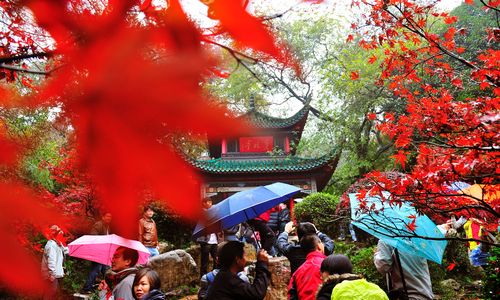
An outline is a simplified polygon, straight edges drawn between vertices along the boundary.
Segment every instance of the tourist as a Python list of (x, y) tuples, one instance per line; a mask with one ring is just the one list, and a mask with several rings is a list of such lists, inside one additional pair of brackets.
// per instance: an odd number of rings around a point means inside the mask
[(240, 234), (241, 224), (239, 224), (223, 230), (224, 241), (239, 241), (238, 235)]
[(289, 210), (286, 205), (287, 204), (281, 203), (273, 209), (270, 214), (270, 218), (268, 222), (268, 226), (278, 235), (279, 235), (279, 233), (283, 232), (286, 224), (290, 221), (290, 215)]
[(276, 238), (275, 234), (271, 228), (269, 227), (268, 223), (272, 209), (270, 209), (257, 217), (253, 219), (248, 221), (248, 223), (255, 231), (259, 232), (259, 236), (261, 240), (261, 247), (269, 253), (272, 253), (272, 248), (275, 242)]
[(366, 299), (375, 300), (388, 300), (387, 296), (383, 290), (375, 284), (367, 282), (361, 275), (353, 274), (353, 267), (351, 262), (347, 256), (343, 255), (330, 255), (322, 261), (320, 269), (323, 282), (318, 291), (316, 298), (318, 300), (343, 299), (357, 299), (362, 300)]
[(271, 274), (268, 270), (268, 263), (269, 259), (265, 250), (260, 250), (257, 256), (257, 261), (255, 269), (255, 275), (253, 283), (251, 284), (242, 280), (237, 274), (243, 271), (246, 264), (244, 244), (236, 241), (230, 241), (221, 247), (219, 254), (219, 262), (220, 270), (216, 276), (209, 290), (205, 299), (212, 300), (240, 299), (257, 300), (263, 299), (266, 295), (268, 285), (270, 281)]
[[(200, 244), (200, 277), (201, 277), (208, 272), (209, 256), (212, 256), (213, 265), (212, 269), (215, 269), (217, 262), (217, 246), (219, 242), (222, 242), (222, 238), (216, 233), (212, 233), (207, 235), (199, 237), (196, 241)], [(205, 212), (212, 206), (212, 200), (209, 198), (204, 198), (202, 201), (202, 207)]]
[(63, 245), (62, 241), (63, 231), (56, 225), (52, 225), (49, 229), (47, 236), (48, 240), (45, 246), (41, 264), (41, 271), (44, 278), (48, 284), (48, 289), (44, 292), (43, 299), (57, 299), (60, 283), (60, 282), (64, 276), (64, 271), (63, 267), (64, 255), (68, 253), (68, 249)]
[[(109, 266), (95, 262), (91, 262), (91, 268), (86, 281), (82, 290), (81, 293), (86, 294), (91, 294), (94, 289), (94, 284), (97, 277), (101, 273), (103, 277)], [(110, 226), (112, 218), (111, 213), (107, 212), (101, 215), (101, 219), (94, 224), (90, 232), (91, 235), (106, 235), (111, 234)]]
[(136, 274), (133, 283), (133, 289), (134, 299), (139, 300), (162, 300), (166, 299), (165, 294), (160, 290), (161, 286), (161, 282), (157, 272), (149, 268), (143, 268), (138, 270)]
[[(217, 268), (214, 269), (206, 274), (203, 275), (200, 280), (200, 288), (198, 294), (198, 299), (201, 300), (205, 299), (206, 295), (216, 276), (220, 270), (220, 266), (218, 264)], [(245, 282), (249, 283), (249, 280), (244, 271), (237, 273), (237, 276)], [(218, 257), (220, 250), (223, 248), (221, 247), (227, 243), (223, 242), (218, 245)]]
[(106, 272), (105, 280), (101, 281), (99, 287), (101, 300), (109, 299), (112, 295), (114, 300), (133, 300), (134, 298), (132, 291), (133, 284), (137, 270), (135, 266), (138, 262), (139, 254), (137, 250), (124, 247), (118, 247), (113, 255), (111, 262), (111, 271)]
[(321, 264), (325, 257), (323, 244), (317, 235), (311, 234), (303, 237), (300, 242), (301, 247), (306, 254), (306, 260), (292, 275), (288, 288), (288, 299), (293, 300), (297, 299), (304, 300), (311, 300), (315, 299), (316, 293), (321, 282), (320, 269)]
[(143, 210), (143, 217), (139, 221), (139, 241), (147, 248), (150, 253), (150, 257), (155, 257), (153, 256), (159, 255), (157, 230), (155, 222), (152, 218), (154, 214), (154, 211), (151, 205), (146, 205)]
[[(389, 274), (390, 278), (389, 296), (391, 299), (428, 300), (433, 299), (432, 286), (428, 267), (426, 259), (413, 255), (407, 253), (399, 252), (399, 257), (400, 265), (397, 258), (395, 250), (396, 249), (379, 239), (374, 259), (375, 266), (380, 273), (385, 274)], [(401, 274), (401, 268), (403, 272)]]
[[(295, 229), (293, 222), (286, 223), (285, 230), (279, 236), (276, 244), (277, 248), (290, 262), (291, 272), (292, 274), (305, 262), (306, 258), (306, 254), (299, 244), (294, 243), (289, 241), (289, 236), (291, 232)], [(322, 242), (324, 246), (324, 250), (326, 255), (332, 254), (334, 250), (334, 244), (332, 240), (325, 234), (317, 230), (314, 224), (307, 222), (303, 222), (298, 225), (296, 229), (297, 234), (299, 241), (305, 236), (311, 234), (315, 234), (319, 237)]]

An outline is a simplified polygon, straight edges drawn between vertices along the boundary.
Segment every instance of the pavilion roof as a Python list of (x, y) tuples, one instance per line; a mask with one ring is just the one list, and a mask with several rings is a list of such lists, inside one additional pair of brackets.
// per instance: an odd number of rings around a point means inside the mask
[(243, 119), (251, 123), (254, 127), (259, 128), (285, 128), (292, 127), (301, 121), (307, 118), (309, 111), (309, 107), (310, 106), (306, 105), (295, 114), (287, 118), (283, 118), (273, 117), (255, 110), (251, 110), (245, 114), (238, 117)]
[(215, 174), (230, 174), (253, 173), (271, 173), (294, 172), (302, 172), (316, 169), (326, 165), (332, 161), (337, 157), (336, 152), (317, 158), (302, 158), (294, 156), (278, 157), (249, 158), (245, 159), (238, 158), (238, 159), (219, 158), (206, 160), (192, 160), (191, 164), (203, 172)]

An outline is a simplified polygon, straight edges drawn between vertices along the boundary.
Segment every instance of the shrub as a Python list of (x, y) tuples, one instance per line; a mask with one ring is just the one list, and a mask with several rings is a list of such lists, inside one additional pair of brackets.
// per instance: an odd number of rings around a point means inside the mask
[(336, 219), (336, 210), (339, 200), (338, 196), (325, 193), (314, 193), (304, 198), (303, 202), (297, 203), (294, 207), (294, 214), (298, 222), (310, 222), (316, 225), (317, 229), (332, 237), (337, 236), (338, 230), (338, 223)]
[(486, 277), (484, 282), (483, 293), (485, 299), (500, 299), (500, 264), (498, 260), (500, 256), (500, 247), (492, 247), (490, 251), (490, 255), (488, 264), (485, 268)]
[(376, 284), (385, 290), (385, 286), (384, 276), (378, 272), (374, 264), (373, 259), (376, 247), (377, 246), (371, 246), (365, 248), (359, 249), (359, 251), (350, 257), (351, 261), (353, 265), (353, 271), (357, 274), (361, 274), (368, 281)]

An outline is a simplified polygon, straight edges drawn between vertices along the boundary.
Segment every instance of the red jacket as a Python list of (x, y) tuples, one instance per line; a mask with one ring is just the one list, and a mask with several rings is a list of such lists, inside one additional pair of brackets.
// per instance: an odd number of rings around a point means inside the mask
[(278, 207), (274, 207), (270, 209), (258, 216), (256, 219), (259, 219), (266, 222), (266, 223), (269, 222), (271, 213), (275, 211), (278, 211), (279, 209)]
[(293, 274), (288, 287), (288, 299), (293, 300), (293, 299), (308, 300), (314, 300), (319, 286), (322, 282), (320, 271), (320, 267), (322, 262), (326, 256), (319, 251), (313, 251), (306, 256), (306, 260)]

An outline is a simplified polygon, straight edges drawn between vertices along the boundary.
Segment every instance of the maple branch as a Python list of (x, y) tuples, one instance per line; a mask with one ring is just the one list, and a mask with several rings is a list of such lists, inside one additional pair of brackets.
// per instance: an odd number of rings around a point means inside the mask
[(262, 82), (257, 74), (244, 62), (242, 58), (249, 60), (253, 63), (257, 63), (260, 61), (248, 55), (233, 49), (220, 43), (208, 39), (204, 39), (203, 41), (217, 46), (220, 47), (225, 50), (236, 60), (237, 64), (237, 66), (241, 65), (249, 72), (258, 80), (265, 86), (266, 86), (266, 84)]
[(43, 52), (39, 53), (25, 54), (20, 55), (4, 57), (0, 57), (0, 64), (12, 63), (13, 62), (20, 60), (32, 58), (40, 58), (44, 57), (46, 58), (51, 57), (55, 54), (52, 52)]
[[(399, 234), (396, 232), (401, 232), (398, 227), (390, 227), (383, 223), (379, 222), (376, 219), (375, 222), (368, 222), (368, 223), (361, 221), (355, 221), (368, 227), (375, 232), (383, 236), (391, 238), (397, 238), (408, 239), (417, 238), (426, 240), (445, 241), (453, 241), (453, 240), (465, 242), (474, 242), (483, 243), (492, 246), (498, 246), (500, 245), (497, 241), (493, 241), (478, 239), (470, 238), (450, 237), (446, 237), (446, 236), (442, 238), (438, 237), (432, 237), (419, 235), (415, 233), (413, 234)], [(378, 226), (388, 231), (394, 232), (394, 234), (388, 234), (387, 232), (379, 230), (376, 226)], [(395, 224), (394, 221), (391, 220), (392, 223)]]
[(486, 7), (490, 9), (491, 9), (496, 12), (500, 12), (500, 8), (499, 10), (497, 7), (492, 6), (488, 4), (483, 0), (480, 0), (481, 3)]
[(263, 17), (259, 18), (263, 21), (268, 21), (279, 18), (283, 17), (286, 14), (291, 11), (292, 11), (292, 7), (289, 7), (288, 9), (280, 13), (275, 14), (271, 16)]
[(439, 147), (454, 149), (465, 149), (483, 151), (490, 151), (495, 152), (500, 150), (500, 146), (497, 146), (493, 145), (489, 147), (471, 146), (459, 146), (450, 142), (451, 143), (445, 143), (447, 142), (441, 140), (436, 137), (434, 137), (435, 140), (442, 143), (437, 143), (430, 141), (427, 140), (423, 141), (414, 141), (415, 143), (420, 144), (427, 144)]
[(4, 64), (0, 64), (0, 69), (5, 69), (14, 71), (19, 72), (31, 74), (42, 75), (49, 75), (52, 70), (50, 71), (44, 71), (25, 69), (20, 67), (9, 65)]
[[(408, 24), (401, 22), (401, 26), (412, 32), (416, 34), (428, 42), (430, 45), (435, 47), (448, 56), (453, 59), (472, 69), (477, 70), (481, 69), (469, 61), (459, 55), (452, 52), (443, 47), (438, 41), (434, 40), (425, 33), (426, 31), (421, 27), (412, 19), (407, 16), (401, 8), (395, 5), (394, 7), (399, 11)], [(500, 80), (496, 80), (489, 75), (485, 75), (486, 79), (492, 84), (500, 88)], [(383, 9), (396, 20), (400, 19), (392, 12), (388, 8)]]

